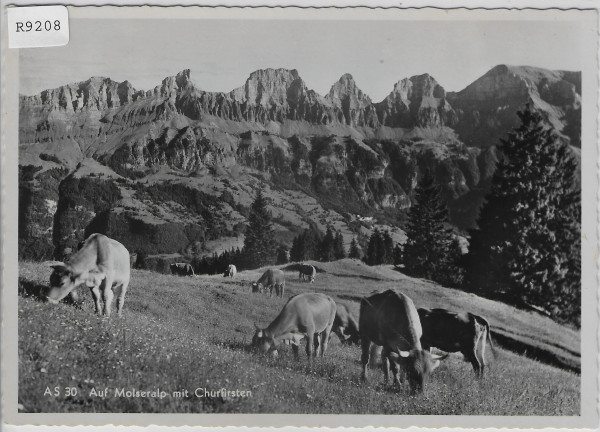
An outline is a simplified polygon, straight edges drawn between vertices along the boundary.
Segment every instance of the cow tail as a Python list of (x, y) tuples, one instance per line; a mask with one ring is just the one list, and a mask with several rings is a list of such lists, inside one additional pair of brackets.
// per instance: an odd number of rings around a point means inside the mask
[(495, 357), (496, 355), (496, 351), (492, 341), (491, 335), (490, 326), (488, 322), (485, 318), (479, 316), (475, 316), (477, 321), (486, 328), (487, 338), (490, 348), (491, 353), (492, 352)]

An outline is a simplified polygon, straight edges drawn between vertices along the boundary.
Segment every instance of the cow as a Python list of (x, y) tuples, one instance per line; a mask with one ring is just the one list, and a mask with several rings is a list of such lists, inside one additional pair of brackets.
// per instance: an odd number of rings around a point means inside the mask
[[(477, 376), (482, 378), (486, 366), (485, 355), (486, 336), (492, 350), (494, 349), (491, 338), (488, 320), (474, 314), (453, 312), (445, 309), (431, 309), (419, 308), (418, 311), (423, 331), (421, 342), (423, 349), (434, 347), (446, 352), (461, 352), (466, 361), (470, 362)], [(480, 357), (477, 352), (481, 341), (481, 352)]]
[(224, 277), (229, 277), (233, 278), (236, 274), (237, 273), (237, 269), (235, 265), (231, 264), (229, 264), (225, 272), (224, 273)]
[(342, 344), (353, 345), (351, 344), (360, 345), (360, 335), (357, 321), (345, 304), (336, 303), (336, 314), (333, 327), (333, 331), (339, 338)]
[(308, 279), (310, 283), (314, 283), (316, 275), (316, 271), (315, 267), (311, 265), (301, 264), (299, 270), (299, 279), (305, 280)]
[(319, 353), (322, 358), (327, 350), (328, 342), (335, 318), (336, 310), (336, 304), (329, 296), (319, 293), (303, 293), (290, 298), (276, 318), (266, 328), (262, 329), (255, 324), (256, 330), (251, 344), (265, 354), (269, 352), (273, 355), (277, 355), (277, 345), (282, 342), (291, 344), (295, 357), (299, 358), (299, 344), (302, 339), (306, 339), (306, 352), (310, 360)]
[(252, 284), (252, 292), (257, 292), (262, 293), (269, 289), (270, 296), (272, 295), (274, 289), (276, 296), (283, 297), (285, 289), (285, 277), (283, 271), (276, 269), (267, 269), (263, 274), (260, 279)]
[(193, 276), (195, 275), (194, 270), (192, 265), (188, 263), (174, 263), (170, 264), (170, 269), (172, 274), (182, 276)]
[[(90, 288), (94, 300), (96, 313), (111, 316), (113, 294), (117, 294), (117, 314), (121, 315), (123, 310), (125, 294), (130, 280), (130, 260), (128, 250), (120, 243), (101, 234), (92, 234), (85, 241), (80, 250), (72, 255), (67, 263), (58, 262), (52, 263), (53, 272), (50, 277), (50, 289), (47, 296), (48, 301), (55, 304), (67, 296), (78, 286), (83, 283)], [(103, 311), (100, 304), (100, 295), (101, 291), (104, 304)]]
[(382, 364), (385, 382), (387, 386), (389, 375), (389, 368), (391, 365), (393, 376), (393, 384), (399, 384), (400, 373), (407, 375), (411, 393), (422, 393), (428, 377), (440, 364), (441, 356), (432, 355), (429, 351), (423, 350), (420, 342), (422, 331), (419, 316), (412, 300), (402, 293), (394, 290), (388, 290), (381, 293), (376, 293), (362, 299), (360, 307), (359, 327), (362, 352), (361, 360), (362, 364), (362, 379), (367, 380), (367, 367), (370, 357), (370, 348), (372, 343), (382, 346)]

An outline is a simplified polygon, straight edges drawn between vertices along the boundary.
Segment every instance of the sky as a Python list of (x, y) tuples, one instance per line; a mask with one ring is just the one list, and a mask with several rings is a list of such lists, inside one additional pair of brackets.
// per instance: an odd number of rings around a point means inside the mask
[(30, 95), (66, 84), (85, 80), (92, 76), (108, 77), (116, 81), (129, 80), (136, 89), (148, 90), (160, 84), (163, 78), (174, 75), (184, 69), (191, 69), (191, 80), (202, 90), (228, 92), (243, 85), (251, 72), (269, 67), (297, 69), (308, 87), (324, 95), (344, 73), (351, 73), (359, 87), (376, 102), (385, 98), (400, 79), (429, 72), (447, 91), (459, 91), (498, 64), (527, 65), (550, 69), (581, 70), (580, 32), (576, 22), (522, 21), (376, 21), (224, 20), (110, 20), (72, 19), (70, 43), (63, 47), (21, 49), (20, 54), (20, 94)]

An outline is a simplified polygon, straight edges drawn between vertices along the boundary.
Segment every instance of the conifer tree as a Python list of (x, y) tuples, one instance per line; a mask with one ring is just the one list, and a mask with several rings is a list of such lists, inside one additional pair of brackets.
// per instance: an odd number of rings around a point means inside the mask
[(416, 188), (415, 204), (410, 208), (406, 232), (407, 238), (403, 251), (404, 264), (407, 273), (414, 276), (430, 279), (442, 283), (446, 282), (446, 273), (449, 269), (448, 257), (453, 238), (451, 231), (444, 226), (449, 217), (445, 201), (442, 197), (440, 189), (434, 182), (433, 178), (427, 171)]
[(271, 214), (267, 208), (267, 201), (263, 195), (263, 191), (259, 189), (250, 210), (249, 221), (245, 234), (244, 247), (244, 255), (247, 268), (255, 268), (270, 264), (275, 261), (275, 253), (276, 245), (274, 239)]
[(338, 231), (335, 237), (334, 246), (334, 256), (336, 260), (342, 259), (346, 257), (346, 253), (345, 251), (343, 238), (342, 233)]
[(348, 257), (351, 258), (360, 259), (361, 257), (360, 248), (359, 250), (358, 244), (355, 237), (353, 237), (353, 238), (350, 245), (349, 253)]
[(326, 231), (326, 233), (319, 245), (319, 260), (326, 262), (332, 261), (335, 259), (334, 248), (335, 239), (334, 237), (332, 228), (329, 226)]
[(471, 231), (469, 252), (465, 259), (467, 283), (472, 290), (494, 295), (501, 293), (507, 294), (513, 301), (529, 303), (546, 309), (555, 317), (577, 322), (580, 313), (581, 267), (580, 221), (581, 213), (580, 193), (575, 178), (577, 163), (568, 146), (544, 120), (543, 115), (527, 107), (518, 113), (521, 125), (508, 134), (507, 139), (501, 141), (502, 156), (495, 171), (491, 189), (481, 210), (477, 229)]
[(280, 246), (277, 251), (277, 257), (276, 264), (284, 264), (288, 263), (288, 253), (287, 249), (282, 246)]

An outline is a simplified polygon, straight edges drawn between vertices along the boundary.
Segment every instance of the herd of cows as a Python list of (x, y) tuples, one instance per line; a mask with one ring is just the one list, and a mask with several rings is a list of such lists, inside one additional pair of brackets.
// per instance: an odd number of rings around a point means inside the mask
[[(486, 365), (485, 360), (486, 339), (493, 350), (489, 323), (482, 317), (469, 313), (457, 313), (442, 309), (417, 309), (409, 297), (395, 289), (382, 292), (375, 292), (361, 300), (358, 322), (346, 305), (337, 303), (326, 294), (310, 292), (301, 293), (290, 298), (276, 317), (265, 329), (257, 327), (251, 344), (261, 352), (276, 356), (278, 344), (290, 344), (295, 355), (299, 355), (300, 343), (304, 340), (309, 361), (316, 355), (325, 356), (332, 331), (345, 344), (361, 345), (362, 378), (367, 379), (367, 367), (373, 354), (380, 349), (385, 382), (388, 383), (390, 368), (395, 385), (407, 379), (412, 393), (422, 392), (429, 376), (449, 354), (437, 355), (430, 351), (434, 347), (447, 353), (460, 352), (471, 363), (476, 374), (482, 377)], [(46, 297), (49, 302), (56, 303), (68, 296), (77, 301), (75, 287), (84, 284), (90, 288), (97, 314), (110, 316), (113, 297), (117, 296), (117, 314), (122, 315), (125, 296), (130, 279), (130, 265), (129, 252), (122, 244), (101, 234), (93, 234), (83, 244), (79, 251), (71, 256), (67, 263), (51, 262), (50, 288)], [(257, 282), (252, 283), (252, 292), (274, 294), (283, 298), (285, 291), (285, 275), (280, 269), (267, 269)], [(314, 283), (317, 270), (311, 265), (300, 265), (299, 278)], [(184, 275), (194, 271), (189, 264), (177, 263), (170, 266), (173, 274)], [(234, 277), (237, 271), (234, 265), (229, 265), (223, 276)], [(100, 301), (102, 295), (103, 309)]]

